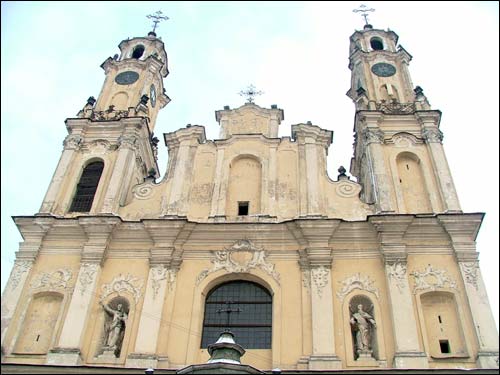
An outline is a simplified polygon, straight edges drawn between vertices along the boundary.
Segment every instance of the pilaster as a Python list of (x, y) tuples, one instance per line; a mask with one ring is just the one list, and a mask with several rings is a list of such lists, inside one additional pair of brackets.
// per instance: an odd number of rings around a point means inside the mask
[(47, 358), (47, 364), (70, 365), (79, 365), (81, 362), (81, 352), (82, 342), (97, 284), (101, 271), (101, 265), (105, 257), (107, 246), (111, 237), (113, 230), (120, 221), (118, 218), (110, 217), (105, 218), (85, 217), (80, 217), (79, 222), (86, 234), (87, 240), (83, 247), (81, 255), (81, 262), (76, 285), (72, 295), (68, 310), (57, 346), (48, 353)]
[(391, 178), (388, 172), (389, 168), (386, 164), (383, 148), (384, 138), (384, 133), (379, 127), (378, 123), (383, 120), (383, 115), (379, 112), (364, 112), (359, 113), (356, 119), (356, 130), (360, 137), (360, 146), (365, 150), (367, 161), (369, 165), (368, 172), (373, 175), (363, 180), (372, 182), (377, 213), (390, 213), (395, 212), (393, 201), (393, 191), (391, 183)]
[(298, 220), (297, 224), (303, 238), (307, 244), (305, 255), (301, 256), (302, 268), (306, 269), (305, 277), (308, 277), (307, 283), (310, 287), (311, 295), (312, 346), (312, 353), (308, 360), (310, 369), (342, 369), (342, 361), (336, 356), (335, 341), (335, 332), (333, 314), (333, 294), (331, 268), (332, 264), (332, 252), (328, 242), (339, 225), (341, 221), (311, 220)]
[(169, 148), (171, 144), (178, 144), (178, 148), (175, 163), (172, 170), (173, 174), (171, 181), (171, 187), (170, 194), (166, 203), (166, 207), (163, 206), (162, 215), (174, 215), (183, 216), (187, 215), (188, 209), (188, 200), (194, 166), (194, 162), (198, 145), (206, 141), (204, 128), (201, 126), (191, 126), (172, 133), (164, 134), (166, 144)]
[(63, 143), (64, 148), (62, 154), (55, 171), (46, 194), (42, 203), (39, 213), (44, 214), (50, 214), (53, 210), (65, 176), (68, 174), (69, 168), (73, 161), (75, 153), (80, 149), (83, 139), (81, 133), (82, 129), (75, 127), (69, 135), (65, 139)]
[(19, 250), (16, 254), (16, 259), (7, 284), (2, 295), (1, 308), (1, 345), (4, 346), (4, 339), (8, 330), (8, 326), (13, 317), (18, 302), (24, 289), (24, 287), (36, 259), (44, 238), (54, 222), (54, 218), (44, 217), (26, 218), (28, 217), (16, 217), (14, 220), (24, 239), (20, 246)]
[(477, 357), (477, 366), (481, 368), (498, 368), (498, 364), (497, 360), (499, 355), (498, 333), (479, 266), (478, 255), (476, 251), (475, 240), (484, 214), (467, 214), (465, 215), (439, 215), (438, 219), (450, 236), (452, 244), (464, 284), (468, 302), (470, 309), (479, 346)]
[(433, 170), (437, 180), (442, 201), (445, 208), (445, 212), (462, 212), (447, 160), (442, 143), (443, 135), (439, 128), (441, 113), (440, 111), (417, 111), (415, 114), (422, 127), (422, 134), (428, 149), (432, 163)]
[(378, 232), (380, 243), (380, 248), (384, 261), (384, 266), (388, 290), (388, 295), (392, 316), (392, 322), (395, 346), (394, 368), (429, 368), (426, 354), (420, 349), (416, 319), (414, 314), (413, 301), (408, 280), (406, 245), (403, 238), (407, 229), (413, 220), (413, 217), (399, 216), (376, 216), (368, 218)]
[(299, 168), (299, 177), (308, 183), (301, 185), (301, 198), (306, 200), (306, 204), (301, 203), (300, 216), (313, 216), (321, 214), (321, 200), (322, 194), (320, 182), (320, 166), (325, 166), (324, 157), (328, 148), (331, 143), (334, 133), (309, 123), (307, 124), (292, 125), (292, 137), (298, 141), (300, 157), (305, 159), (301, 162)]

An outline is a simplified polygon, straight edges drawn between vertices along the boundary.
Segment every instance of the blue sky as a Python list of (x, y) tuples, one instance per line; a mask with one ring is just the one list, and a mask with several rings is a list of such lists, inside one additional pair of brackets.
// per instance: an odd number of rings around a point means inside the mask
[[(129, 37), (145, 36), (151, 28), (151, 22), (145, 16), (160, 9), (171, 19), (160, 24), (157, 33), (166, 44), (170, 74), (164, 81), (167, 94), (173, 101), (159, 113), (155, 133), (162, 141), (159, 153), (160, 172), (163, 178), (168, 155), (161, 135), (191, 123), (206, 126), (207, 139), (217, 138), (219, 129), (213, 112), (228, 105), (234, 108), (245, 102), (237, 93), (251, 83), (264, 92), (255, 102), (264, 107), (276, 104), (285, 111), (285, 121), (281, 124), (280, 136), (289, 136), (291, 124), (309, 121), (316, 125), (334, 131), (334, 139), (328, 155), (328, 172), (336, 180), (338, 166), (344, 165), (348, 171), (352, 154), (354, 106), (346, 94), (351, 81), (348, 63), (349, 36), (364, 25), (362, 18), (351, 11), (361, 4), (356, 2), (8, 2), (1, 2), (1, 206), (2, 292), (8, 278), (21, 237), (10, 216), (33, 215), (38, 211), (62, 151), (62, 142), (67, 133), (63, 120), (75, 116), (90, 95), (98, 97), (105, 75), (99, 64), (119, 51), (118, 42)], [(413, 83), (422, 87), (433, 108), (443, 111), (441, 129), (444, 134), (444, 146), (464, 212), (487, 212), (476, 243), (483, 275), (498, 327), (498, 196), (498, 112), (499, 31), (498, 2), (374, 2), (367, 3), (377, 11), (369, 17), (374, 27), (394, 30), (400, 37), (399, 42), (413, 57), (410, 67)]]

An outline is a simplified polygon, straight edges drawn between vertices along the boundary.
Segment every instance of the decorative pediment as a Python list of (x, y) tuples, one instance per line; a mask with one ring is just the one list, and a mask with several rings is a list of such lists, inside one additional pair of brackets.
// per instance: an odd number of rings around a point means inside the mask
[(280, 274), (274, 269), (275, 265), (267, 261), (267, 252), (262, 248), (258, 248), (249, 240), (244, 239), (236, 241), (232, 246), (221, 251), (212, 251), (214, 257), (211, 261), (213, 264), (212, 268), (203, 271), (197, 276), (196, 285), (200, 284), (202, 280), (206, 278), (209, 274), (223, 269), (230, 273), (238, 273), (247, 272), (252, 269), (258, 268), (262, 270), (272, 277), (279, 285), (280, 279)]

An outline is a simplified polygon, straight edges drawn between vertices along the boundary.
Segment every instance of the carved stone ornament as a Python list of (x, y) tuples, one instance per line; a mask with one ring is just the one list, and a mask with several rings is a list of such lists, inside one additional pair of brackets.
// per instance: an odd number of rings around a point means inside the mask
[(383, 112), (385, 114), (411, 114), (415, 112), (416, 108), (414, 103), (409, 103), (389, 102), (385, 102), (381, 103), (377, 103), (375, 108), (379, 111)]
[(310, 292), (311, 286), (311, 271), (308, 269), (304, 269), (302, 272), (302, 279), (303, 287), (306, 288), (307, 291)]
[(247, 272), (252, 269), (259, 268), (272, 277), (279, 285), (280, 281), (280, 274), (274, 269), (275, 265), (268, 262), (266, 258), (268, 253), (262, 248), (257, 248), (248, 240), (237, 240), (231, 247), (221, 251), (212, 251), (214, 258), (210, 261), (214, 264), (211, 269), (206, 269), (199, 274), (196, 281), (196, 285), (200, 284), (202, 280), (206, 278), (209, 274), (217, 271), (223, 269), (230, 273), (236, 273)]
[(382, 144), (384, 141), (384, 133), (379, 129), (365, 128), (362, 133), (364, 142), (367, 145), (371, 143), (377, 143)]
[(418, 290), (424, 290), (429, 289), (432, 291), (436, 290), (436, 288), (443, 288), (447, 287), (456, 289), (456, 283), (451, 278), (447, 276), (445, 270), (434, 269), (430, 264), (422, 271), (413, 271), (410, 275), (414, 276), (415, 282), (413, 292), (415, 295)]
[(342, 197), (351, 197), (355, 196), (359, 193), (361, 189), (359, 185), (353, 182), (341, 181), (342, 182), (338, 182), (335, 189), (337, 194)]
[(81, 266), (78, 282), (81, 295), (83, 296), (87, 290), (90, 284), (94, 281), (95, 277), (95, 275), (99, 267), (100, 266), (96, 263), (83, 263)]
[(395, 281), (396, 285), (401, 293), (403, 289), (404, 289), (406, 285), (405, 281), (407, 276), (406, 277), (407, 267), (407, 263), (402, 261), (397, 261), (386, 265), (386, 272), (389, 278)]
[(32, 289), (44, 288), (55, 289), (65, 289), (69, 286), (69, 282), (71, 279), (73, 274), (70, 270), (61, 268), (51, 272), (44, 272), (35, 276), (32, 281), (31, 284)]
[(379, 292), (377, 287), (373, 287), (374, 281), (369, 278), (369, 276), (362, 276), (359, 273), (347, 278), (343, 281), (339, 282), (342, 286), (341, 290), (336, 294), (342, 302), (346, 295), (350, 293), (351, 291), (356, 289), (363, 290), (373, 293), (379, 299)]
[(174, 284), (176, 280), (176, 270), (172, 269), (168, 269), (162, 265), (156, 265), (151, 270), (152, 284), (153, 294), (153, 300), (155, 299), (158, 293), (160, 286), (160, 281), (164, 280), (166, 279), (170, 290), (172, 290)]
[(153, 189), (155, 185), (153, 180), (152, 180), (147, 179), (144, 183), (142, 183), (133, 187), (132, 192), (134, 197), (140, 200), (144, 200), (150, 198), (153, 192)]
[(77, 135), (70, 134), (64, 139), (63, 143), (64, 149), (70, 149), (77, 150), (80, 148), (82, 141), (82, 137), (79, 135)]
[(438, 129), (429, 128), (425, 128), (422, 132), (422, 136), (428, 144), (429, 143), (441, 143), (443, 139), (443, 133)]
[(113, 144), (106, 140), (100, 139), (98, 139), (88, 143), (83, 143), (81, 146), (82, 152), (87, 153), (91, 152), (95, 154), (105, 154), (115, 150), (118, 146), (117, 144)]
[(132, 135), (123, 135), (119, 137), (118, 142), (119, 147), (121, 147), (128, 148), (133, 150), (137, 147), (136, 143), (137, 139), (137, 137)]
[(94, 121), (116, 121), (129, 116), (129, 111), (127, 110), (115, 110), (113, 105), (111, 105), (108, 109), (104, 111), (100, 111), (92, 110), (89, 115), (90, 119)]
[(328, 280), (330, 276), (330, 270), (327, 268), (323, 266), (318, 266), (320, 267), (315, 267), (311, 269), (311, 277), (314, 282), (316, 292), (321, 299), (322, 296), (323, 288), (328, 284)]
[(27, 272), (31, 269), (32, 263), (31, 261), (16, 261), (14, 265), (10, 279), (10, 283), (11, 289), (13, 292), (17, 287), (23, 274)]
[(477, 290), (475, 291), (479, 290), (478, 280), (479, 274), (479, 267), (477, 262), (459, 262), (460, 266), (462, 270), (466, 283), (470, 284)]
[(101, 287), (102, 291), (100, 299), (103, 300), (115, 291), (119, 295), (124, 292), (128, 292), (133, 295), (136, 303), (138, 302), (142, 294), (141, 290), (143, 286), (143, 280), (133, 276), (130, 274), (123, 275), (119, 274), (108, 284), (106, 284)]

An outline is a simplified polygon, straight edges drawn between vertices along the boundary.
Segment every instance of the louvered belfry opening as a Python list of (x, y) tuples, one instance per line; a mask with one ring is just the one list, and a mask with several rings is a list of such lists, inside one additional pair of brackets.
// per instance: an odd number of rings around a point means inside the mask
[(100, 161), (96, 162), (93, 162), (87, 165), (84, 170), (77, 186), (77, 190), (70, 209), (70, 212), (89, 212), (91, 208), (101, 175), (104, 167), (104, 163)]

